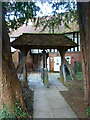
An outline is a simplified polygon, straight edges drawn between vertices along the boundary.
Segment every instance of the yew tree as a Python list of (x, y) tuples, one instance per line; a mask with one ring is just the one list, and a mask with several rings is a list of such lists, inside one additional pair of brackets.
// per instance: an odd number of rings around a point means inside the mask
[[(77, 7), (75, 2), (53, 2), (55, 3), (51, 2), (49, 3), (52, 9), (52, 12), (50, 14), (52, 15), (43, 15), (42, 17), (38, 17), (38, 19), (36, 21), (36, 28), (42, 26), (43, 28), (41, 31), (41, 32), (45, 30), (47, 28), (48, 28), (50, 33), (55, 33), (55, 29), (58, 29), (59, 32), (62, 24), (64, 28), (68, 28), (70, 32), (71, 26), (73, 30), (74, 27), (72, 27), (73, 25), (76, 26), (78, 22)], [(44, 4), (43, 2), (42, 4)], [(42, 10), (41, 12), (43, 12)]]
[[(2, 62), (1, 60), (2, 64), (0, 67), (0, 72), (2, 72), (2, 74), (0, 74), (0, 110), (3, 110), (4, 107), (8, 105), (13, 106), (15, 106), (18, 101), (19, 103), (19, 105), (25, 110), (27, 110), (24, 101), (22, 94), (22, 89), (20, 83), (16, 74), (14, 65), (12, 61), (11, 51), (10, 40), (8, 33), (10, 28), (12, 29), (16, 29), (21, 26), (21, 25), (25, 23), (27, 24), (29, 18), (34, 20), (34, 15), (35, 17), (37, 8), (33, 2), (28, 3), (26, 2), (11, 2), (1, 3), (0, 1), (0, 8), (2, 7), (2, 39)], [(13, 18), (11, 21), (10, 17), (14, 17)], [(11, 15), (12, 14), (14, 15)]]

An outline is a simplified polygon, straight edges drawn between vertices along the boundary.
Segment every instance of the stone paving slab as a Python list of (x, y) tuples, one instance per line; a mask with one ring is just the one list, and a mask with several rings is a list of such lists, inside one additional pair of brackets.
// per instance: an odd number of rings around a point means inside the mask
[(72, 110), (72, 108), (71, 110), (69, 106), (68, 108), (56, 109), (53, 110), (53, 111), (55, 118), (77, 118), (75, 114)]
[(42, 111), (38, 112), (40, 111), (35, 111), (34, 119), (35, 118), (54, 118), (53, 113), (53, 112), (46, 111)]
[(53, 74), (49, 74), (49, 78), (50, 86), (48, 89), (47, 87), (43, 85), (43, 83), (41, 79), (41, 75), (39, 74), (32, 73), (32, 75), (31, 73), (28, 80), (29, 80), (30, 89), (31, 87), (34, 91), (34, 118), (77, 118), (76, 114), (73, 111), (66, 101), (60, 93), (60, 90), (67, 91), (68, 89), (61, 83), (60, 82), (57, 78), (59, 77), (59, 74), (55, 73)]
[(55, 85), (59, 91), (68, 91), (68, 89), (62, 84), (58, 78), (60, 78), (60, 77), (59, 73), (53, 73), (49, 74), (49, 81)]

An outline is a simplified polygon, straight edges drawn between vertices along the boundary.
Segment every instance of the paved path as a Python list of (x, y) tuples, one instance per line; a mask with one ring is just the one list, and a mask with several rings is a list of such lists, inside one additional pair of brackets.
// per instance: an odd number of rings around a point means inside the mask
[(59, 77), (59, 74), (57, 73), (49, 74), (50, 87), (48, 89), (47, 87), (43, 85), (40, 75), (40, 73), (31, 73), (29, 77), (29, 81), (30, 89), (31, 87), (34, 91), (34, 118), (77, 118), (77, 117), (66, 101), (60, 93), (60, 91), (67, 91), (67, 89), (62, 83), (61, 84), (57, 78)]

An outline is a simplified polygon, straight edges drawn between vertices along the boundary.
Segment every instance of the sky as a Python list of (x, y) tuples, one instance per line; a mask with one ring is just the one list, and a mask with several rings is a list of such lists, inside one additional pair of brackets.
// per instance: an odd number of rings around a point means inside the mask
[(36, 5), (38, 5), (40, 7), (40, 11), (38, 13), (37, 11), (37, 16), (50, 15), (52, 11), (53, 10), (51, 6), (53, 6), (47, 2), (43, 4), (39, 2), (37, 2)]
[[(44, 2), (42, 5), (42, 2), (38, 1), (37, 0), (36, 5), (40, 7), (40, 11), (37, 11), (37, 16), (35, 17), (40, 17), (48, 15), (53, 15), (52, 11), (55, 9), (52, 8), (52, 4), (48, 3), (50, 2)], [(62, 9), (57, 10), (57, 12), (65, 12), (65, 9), (64, 8)], [(12, 14), (10, 17), (11, 20), (13, 20), (14, 16), (12, 11), (11, 15)]]
[[(37, 12), (37, 17), (45, 16), (49, 15), (53, 15), (52, 10), (53, 12), (54, 8), (52, 8), (52, 4), (48, 3), (50, 2), (45, 2), (42, 4), (41, 2), (37, 1), (36, 5), (40, 7), (40, 11)], [(57, 9), (56, 12), (60, 13), (61, 12), (65, 12), (65, 10), (63, 6), (61, 10), (60, 7), (58, 11)], [(52, 3), (53, 3), (53, 2), (52, 1)]]

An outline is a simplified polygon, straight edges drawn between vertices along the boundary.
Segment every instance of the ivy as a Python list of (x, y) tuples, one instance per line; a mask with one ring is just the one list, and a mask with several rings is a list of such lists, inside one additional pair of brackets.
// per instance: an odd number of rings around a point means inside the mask
[(87, 107), (86, 112), (87, 115), (90, 116), (90, 107)]
[(16, 119), (21, 118), (29, 118), (30, 116), (28, 112), (24, 111), (22, 107), (21, 107), (19, 103), (16, 103), (14, 107), (9, 105), (3, 105), (3, 108), (0, 112), (0, 117), (1, 119), (5, 119), (9, 120), (15, 118), (13, 119), (18, 118)]

